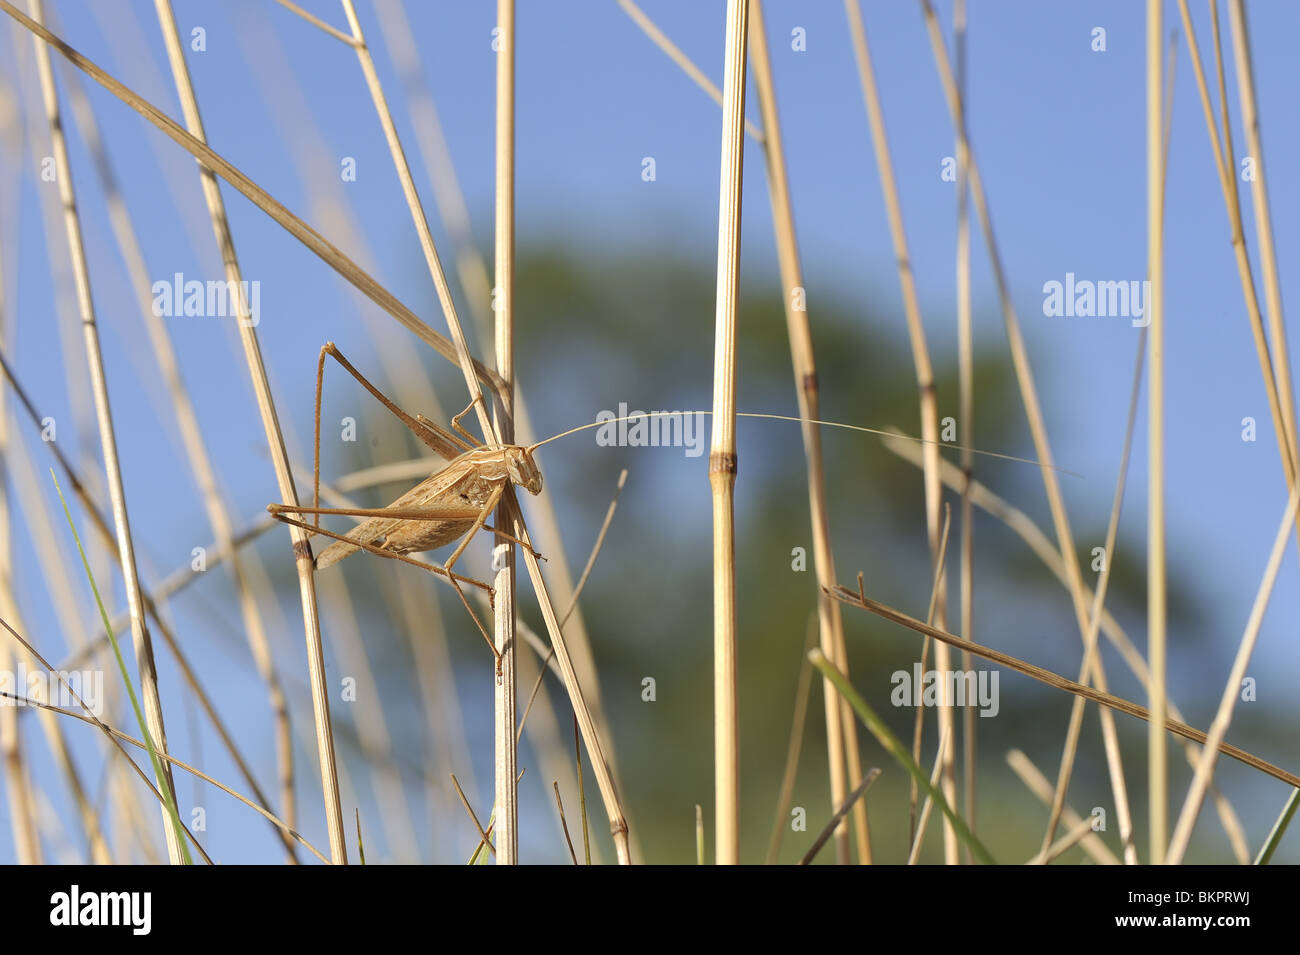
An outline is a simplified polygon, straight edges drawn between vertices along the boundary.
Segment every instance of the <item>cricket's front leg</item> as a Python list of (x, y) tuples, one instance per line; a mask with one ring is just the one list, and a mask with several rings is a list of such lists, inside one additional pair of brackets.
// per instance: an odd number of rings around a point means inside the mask
[(475, 443), (476, 446), (480, 444), (477, 438), (460, 424), (460, 420), (468, 414), (479, 402), (483, 400), (481, 394), (476, 394), (465, 408), (451, 419), (451, 423), (454, 430), (465, 436)]
[(444, 564), (454, 588), (483, 636), (494, 656), (496, 663), (496, 675), (498, 682), (502, 679), (502, 655), (470, 606), (465, 596), (456, 582), (456, 576), (452, 573), (452, 569), (470, 542), (483, 527), (487, 518), (495, 508), (503, 492), (503, 484), (496, 484), (484, 505), (480, 510), (471, 527), (448, 560)]

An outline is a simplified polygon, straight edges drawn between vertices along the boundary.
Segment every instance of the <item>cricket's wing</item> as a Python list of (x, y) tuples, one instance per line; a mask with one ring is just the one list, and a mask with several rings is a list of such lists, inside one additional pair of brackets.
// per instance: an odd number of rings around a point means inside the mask
[[(316, 558), (317, 570), (323, 569), (347, 557), (361, 549), (361, 545), (350, 541), (380, 546), (397, 527), (405, 522), (400, 518), (372, 517), (362, 522), (346, 535), (349, 541), (336, 541), (324, 549)], [(441, 472), (428, 478), (391, 503), (389, 507), (410, 507), (422, 505), (437, 497), (445, 481)]]
[[(346, 535), (349, 539), (380, 546), (389, 532), (401, 522), (395, 519), (377, 518), (370, 518), (359, 525)], [(336, 540), (315, 557), (317, 570), (323, 569), (361, 549), (360, 544)]]

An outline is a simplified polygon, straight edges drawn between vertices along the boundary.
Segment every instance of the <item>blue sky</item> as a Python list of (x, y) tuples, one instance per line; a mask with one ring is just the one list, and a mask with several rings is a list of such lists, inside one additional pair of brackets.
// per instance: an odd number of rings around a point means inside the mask
[[(969, 35), (969, 125), (1059, 465), (1086, 475), (1063, 483), (1075, 528), (1105, 526), (1119, 455), (1138, 333), (1124, 319), (1044, 317), (1042, 284), (1073, 274), (1092, 280), (1141, 280), (1146, 266), (1145, 27), (1142, 4), (999, 2), (973, 5)], [(664, 57), (613, 2), (524, 3), (518, 13), (517, 195), (521, 244), (559, 242), (578, 248), (672, 246), (712, 266), (716, 233), (720, 110)], [(1175, 6), (1167, 5), (1167, 25), (1180, 33), (1167, 198), (1167, 434), (1169, 544), (1225, 630), (1201, 660), (1181, 659), (1174, 634), (1170, 668), (1196, 666), (1226, 675), (1285, 502), (1284, 483), (1199, 101)], [(432, 301), (412, 227), (352, 52), (269, 2), (175, 3), (181, 31), (206, 30), (206, 51), (187, 54), (213, 148), (360, 259), (356, 236), (333, 233), (311, 213), (314, 188), (349, 206), (374, 254), (366, 265), (406, 303)], [(901, 300), (871, 141), (841, 3), (768, 1), (764, 6), (813, 320), (819, 295), (861, 301), (864, 313), (899, 316), (897, 329), (864, 328), (863, 335), (903, 336)], [(912, 2), (868, 2), (864, 9), (930, 346), (940, 357), (955, 354), (954, 187), (939, 176), (954, 140), (921, 14)], [(74, 132), (72, 154), (115, 403), (144, 564), (159, 576), (184, 562), (191, 546), (168, 516), (196, 507), (191, 491), (176, 486), (183, 464), (173, 426), (149, 409), (159, 391), (84, 145)], [(328, 269), (242, 197), (224, 189), (245, 274), (262, 282), (262, 340), (294, 450), (306, 454), (315, 349), (330, 337), (365, 354), (353, 299)], [(408, 14), (478, 237), (486, 247), (491, 236), (495, 3), (408, 3)], [(70, 324), (59, 324), (48, 282), (50, 267), (31, 152), (45, 150), (42, 130), (35, 146), (23, 143), (21, 188), (8, 153), (4, 160), (2, 247), (19, 318), (7, 346), (49, 410), (94, 449), (94, 432), (78, 427), (65, 395), (85, 366)], [(152, 275), (206, 274), (217, 260), (190, 158), (107, 93), (87, 90), (141, 231)], [(1285, 162), (1300, 149), (1300, 120), (1293, 109), (1295, 4), (1248, 5), (1283, 304), (1297, 300), (1300, 186)], [(228, 326), (198, 320), (171, 327), (218, 461), (256, 461), (260, 432), (236, 340)], [(150, 2), (106, 4), (71, 0), (54, 4), (68, 42), (172, 115), (179, 115)], [(1262, 699), (1281, 703), (1300, 674), (1293, 640), (1300, 609), (1295, 548), (1289, 549), (1256, 654)], [(715, 82), (721, 75), (724, 4), (646, 0), (642, 7)], [(743, 273), (774, 283), (775, 261), (761, 151), (750, 142), (745, 159)], [(433, 202), (419, 164), (406, 106), (372, 9), (360, 13), (433, 221)], [(1005, 335), (982, 241), (973, 253), (976, 336), (984, 347), (1004, 347)], [(1130, 542), (1145, 539), (1146, 438), (1144, 394), (1124, 516)], [(275, 492), (269, 468), (224, 468), (235, 512), (252, 516)], [(30, 38), (8, 22), (0, 36), (6, 82), (21, 69), (24, 107), (32, 102)], [(1238, 157), (1246, 150), (1232, 75), (1227, 79)], [(1192, 5), (1203, 56), (1211, 56), (1205, 5)], [(47, 600), (36, 597), (29, 612), (35, 626), (56, 624)], [(212, 678), (248, 679), (247, 670), (216, 658)], [(346, 22), (335, 3), (303, 3), (332, 24)], [(29, 558), (18, 574), (39, 595), (40, 569)], [(1245, 183), (1241, 185), (1251, 255), (1257, 247)], [(356, 158), (358, 182), (340, 181), (339, 161)], [(1032, 453), (1023, 418), (1013, 422), (1023, 441), (1009, 453)], [(1242, 418), (1258, 421), (1258, 441), (1241, 441)], [(1090, 49), (1094, 27), (1106, 28), (1106, 52)], [(1021, 504), (1047, 524), (1042, 496)], [(806, 30), (806, 52), (790, 49), (794, 28)], [(655, 182), (640, 178), (646, 156), (655, 158)], [(0, 833), (0, 858), (10, 852), (8, 829)], [(65, 386), (64, 351), (75, 374)], [(748, 115), (759, 117), (751, 84)]]

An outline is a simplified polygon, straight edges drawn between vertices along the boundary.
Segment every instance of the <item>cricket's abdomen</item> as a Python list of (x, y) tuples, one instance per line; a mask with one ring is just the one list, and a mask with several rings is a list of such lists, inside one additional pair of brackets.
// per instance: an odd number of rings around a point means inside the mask
[[(324, 549), (316, 558), (316, 568), (320, 570), (362, 549), (358, 541), (398, 554), (407, 554), (436, 549), (460, 539), (473, 527), (474, 519), (401, 519), (376, 517), (364, 521), (346, 535), (349, 541), (336, 541)], [(397, 509), (440, 504), (482, 508), (489, 500), (496, 483), (469, 472), (448, 486), (444, 476), (446, 472), (440, 472), (410, 490), (389, 505)]]
[(470, 520), (440, 521), (427, 521), (407, 520), (389, 534), (379, 546), (386, 550), (401, 554), (405, 554), (435, 549), (457, 540), (470, 530), (474, 522)]

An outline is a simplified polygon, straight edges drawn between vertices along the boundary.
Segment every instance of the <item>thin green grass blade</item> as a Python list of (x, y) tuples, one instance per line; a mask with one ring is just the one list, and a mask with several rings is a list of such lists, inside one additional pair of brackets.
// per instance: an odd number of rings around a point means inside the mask
[(1300, 803), (1300, 789), (1293, 789), (1289, 798), (1265, 843), (1255, 861), (1255, 865), (1267, 865), (1270, 861)]
[(696, 859), (698, 865), (705, 865), (705, 852), (704, 833), (702, 809), (701, 805), (697, 804), (695, 808), (696, 810), (695, 830), (696, 838)]
[(358, 851), (360, 860), (360, 864), (364, 866), (366, 864), (360, 816), (359, 813), (359, 806), (356, 809), (356, 822), (358, 845)]
[[(479, 865), (486, 864), (487, 858), (489, 854), (487, 850), (487, 843), (481, 841), (466, 864), (469, 865)], [(489, 816), (486, 830), (490, 838), (495, 817), (495, 806)]]
[(842, 696), (848, 701), (863, 723), (881, 745), (917, 782), (950, 821), (958, 837), (966, 844), (981, 863), (991, 865), (997, 864), (987, 849), (971, 831), (962, 817), (949, 805), (938, 787), (931, 785), (929, 777), (913, 760), (909, 750), (882, 721), (866, 701), (857, 692), (842, 673), (824, 655), (817, 647), (809, 653), (809, 660), (831, 681)]
[(187, 841), (187, 834), (181, 823), (169, 779), (163, 769), (145, 720), (109, 616), (106, 611), (69, 508), (53, 469), (51, 475), (79, 553), (85, 573), (92, 589), (104, 629), (112, 646), (142, 737), (146, 744), (157, 783), (164, 800), (185, 865), (193, 864)]

